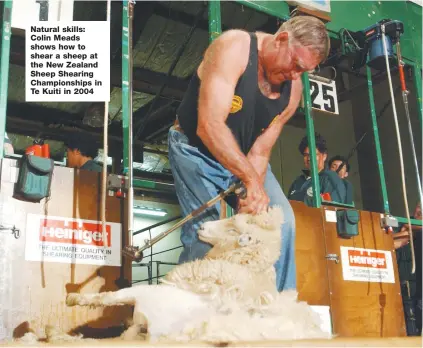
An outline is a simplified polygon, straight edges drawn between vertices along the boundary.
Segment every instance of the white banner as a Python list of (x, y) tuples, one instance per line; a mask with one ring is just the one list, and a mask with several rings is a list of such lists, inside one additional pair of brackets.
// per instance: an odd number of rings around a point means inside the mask
[(110, 25), (105, 21), (84, 21), (64, 22), (60, 21), (54, 22), (36, 22), (28, 24), (25, 34), (26, 59), (25, 64), (25, 94), (27, 102), (110, 102)]
[(349, 281), (375, 282), (390, 283), (395, 283), (394, 269), (393, 266), (392, 255), (390, 251), (347, 247), (340, 246), (343, 275), (343, 279)]
[(103, 227), (101, 221), (86, 220), (61, 217), (57, 217), (34, 214), (27, 214), (25, 260), (30, 261), (57, 262), (62, 263), (121, 266), (121, 223), (106, 222), (106, 234), (107, 246), (104, 245), (103, 238)]

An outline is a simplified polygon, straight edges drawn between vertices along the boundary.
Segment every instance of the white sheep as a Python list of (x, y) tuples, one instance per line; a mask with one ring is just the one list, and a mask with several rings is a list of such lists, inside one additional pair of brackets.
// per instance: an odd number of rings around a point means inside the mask
[(319, 319), (307, 304), (296, 302), (296, 293), (290, 292), (278, 293), (276, 289), (274, 265), (279, 256), (281, 239), (280, 228), (283, 218), (281, 208), (272, 208), (266, 213), (254, 216), (241, 214), (219, 221), (206, 222), (198, 232), (200, 240), (210, 243), (213, 247), (204, 259), (179, 265), (168, 273), (160, 285), (140, 285), (113, 292), (107, 292), (95, 294), (68, 294), (67, 305), (106, 306), (130, 304), (134, 306), (133, 326), (123, 335), (123, 339), (132, 339), (139, 333), (142, 327), (147, 326), (150, 340), (176, 340), (180, 341), (193, 340), (224, 341), (274, 339), (320, 338), (329, 336), (319, 328)]

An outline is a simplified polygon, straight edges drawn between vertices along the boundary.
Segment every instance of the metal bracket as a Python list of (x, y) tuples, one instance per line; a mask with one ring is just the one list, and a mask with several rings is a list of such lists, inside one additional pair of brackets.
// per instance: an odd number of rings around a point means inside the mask
[(390, 228), (397, 228), (399, 225), (398, 220), (394, 217), (390, 215), (381, 215), (381, 227), (385, 229)]
[(336, 264), (340, 263), (339, 262), (339, 256), (336, 254), (327, 254), (325, 258), (330, 261), (335, 261)]
[(6, 226), (2, 225), (0, 225), (0, 232), (7, 231), (12, 231), (10, 232), (14, 235), (15, 239), (19, 239), (20, 237), (20, 229), (16, 228), (15, 226), (11, 227)]
[(110, 190), (117, 190), (121, 189), (122, 190), (126, 190), (129, 188), (129, 184), (128, 180), (126, 176), (113, 174), (109, 174), (107, 180), (107, 189)]

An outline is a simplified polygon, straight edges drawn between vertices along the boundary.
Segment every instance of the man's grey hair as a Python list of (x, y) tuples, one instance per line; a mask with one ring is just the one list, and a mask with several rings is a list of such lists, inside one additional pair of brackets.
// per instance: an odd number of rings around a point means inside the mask
[(310, 47), (318, 51), (321, 61), (324, 61), (328, 56), (330, 48), (330, 39), (324, 23), (318, 18), (310, 16), (296, 16), (283, 23), (277, 33), (283, 32), (284, 31), (289, 33), (290, 39), (290, 43), (299, 43), (301, 46)]

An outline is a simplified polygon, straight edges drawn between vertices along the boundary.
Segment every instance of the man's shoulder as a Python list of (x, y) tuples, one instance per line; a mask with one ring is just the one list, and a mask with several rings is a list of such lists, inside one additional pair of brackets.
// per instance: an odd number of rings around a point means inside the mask
[(248, 41), (249, 43), (250, 37), (250, 33), (247, 31), (240, 29), (231, 29), (222, 33), (216, 40), (217, 41), (230, 41), (235, 40)]
[(346, 189), (351, 189), (353, 188), (353, 184), (348, 180), (347, 179), (343, 179), (344, 182), (346, 187), (348, 188)]
[(340, 178), (336, 172), (328, 169), (325, 169), (321, 171), (319, 175), (322, 177), (326, 177), (329, 179), (338, 183), (342, 183), (342, 179)]
[(227, 31), (226, 31), (220, 35), (217, 39), (215, 39), (213, 43), (210, 47), (219, 46), (219, 52), (236, 52), (237, 54), (241, 54), (249, 51), (251, 37), (250, 39), (250, 33), (246, 31), (238, 29), (232, 29)]
[(91, 171), (100, 172), (102, 172), (102, 166), (97, 163), (93, 160), (88, 160), (80, 169)]

